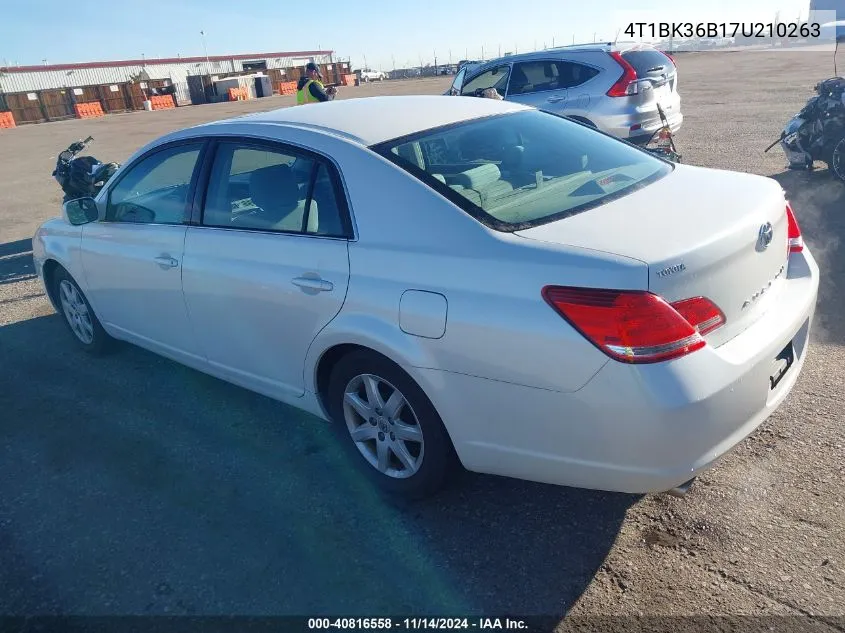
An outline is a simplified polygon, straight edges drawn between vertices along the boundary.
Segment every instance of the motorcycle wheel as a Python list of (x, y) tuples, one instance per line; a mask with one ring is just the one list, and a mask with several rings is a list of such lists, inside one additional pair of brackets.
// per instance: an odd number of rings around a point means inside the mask
[(845, 182), (845, 134), (833, 144), (827, 163), (830, 171), (832, 172), (834, 176), (842, 182)]

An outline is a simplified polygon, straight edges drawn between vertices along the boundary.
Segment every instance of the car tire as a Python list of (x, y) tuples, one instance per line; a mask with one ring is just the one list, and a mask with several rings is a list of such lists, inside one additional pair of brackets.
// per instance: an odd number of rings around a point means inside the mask
[[(326, 395), (326, 407), (341, 442), (353, 453), (352, 457), (367, 476), (382, 492), (406, 500), (420, 499), (432, 495), (446, 485), (459, 463), (451, 441), (439, 415), (426, 395), (413, 379), (395, 363), (376, 353), (363, 350), (348, 354), (339, 360), (332, 370)], [(396, 411), (387, 409), (398, 404)], [(372, 403), (374, 391), (379, 394)], [(357, 402), (349, 396), (357, 396)]]
[(833, 143), (828, 156), (826, 162), (831, 173), (841, 182), (845, 182), (845, 135)]
[(57, 311), (65, 324), (69, 329), (76, 344), (89, 354), (100, 355), (110, 350), (114, 340), (106, 333), (83, 292), (69, 273), (64, 269), (59, 267), (53, 274), (51, 280), (52, 292)]

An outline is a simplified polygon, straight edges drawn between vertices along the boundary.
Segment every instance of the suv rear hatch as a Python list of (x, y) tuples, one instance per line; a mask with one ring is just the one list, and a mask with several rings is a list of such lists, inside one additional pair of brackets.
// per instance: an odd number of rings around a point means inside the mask
[[(784, 193), (777, 181), (759, 176), (680, 165), (672, 173), (642, 189), (598, 207), (561, 220), (517, 232), (522, 237), (549, 242), (584, 247), (637, 259), (649, 266), (649, 290), (672, 302), (702, 296), (715, 303), (725, 316), (725, 323), (704, 337), (708, 342), (717, 346), (729, 340), (751, 325), (773, 305), (785, 282), (788, 257), (788, 223)], [(767, 236), (770, 223), (771, 237), (766, 247)]]
[(610, 54), (623, 69), (623, 74), (611, 90), (609, 96), (632, 96), (641, 104), (657, 102), (669, 116), (679, 108), (679, 97), (677, 88), (678, 76), (674, 62), (665, 54), (653, 47), (636, 47)]

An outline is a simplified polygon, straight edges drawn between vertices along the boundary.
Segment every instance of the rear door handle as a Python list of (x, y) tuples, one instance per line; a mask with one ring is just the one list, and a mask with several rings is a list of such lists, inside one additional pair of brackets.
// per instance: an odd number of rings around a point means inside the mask
[(172, 257), (164, 255), (164, 256), (155, 257), (154, 260), (161, 268), (166, 269), (174, 268), (178, 266), (178, 260)]
[(318, 291), (329, 291), (333, 290), (333, 283), (320, 278), (306, 277), (297, 277), (292, 279), (292, 283), (300, 288)]
[(566, 100), (566, 97), (550, 97), (546, 99), (548, 103), (558, 103)]

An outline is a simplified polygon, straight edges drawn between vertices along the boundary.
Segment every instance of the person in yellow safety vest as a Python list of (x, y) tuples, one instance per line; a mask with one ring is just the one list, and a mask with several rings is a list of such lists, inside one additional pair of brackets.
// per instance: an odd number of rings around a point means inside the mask
[(309, 62), (306, 66), (306, 74), (299, 79), (297, 86), (297, 105), (323, 102), (332, 100), (336, 94), (336, 88), (333, 87), (325, 88), (322, 83), (322, 75), (317, 64), (313, 62)]

